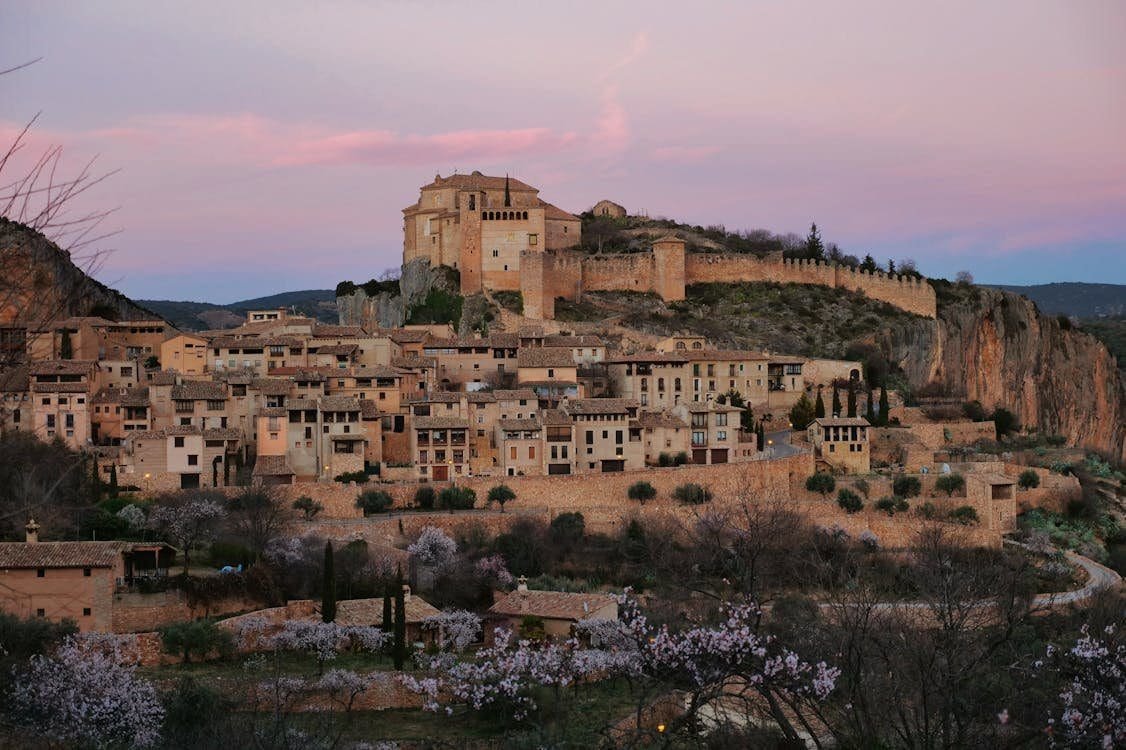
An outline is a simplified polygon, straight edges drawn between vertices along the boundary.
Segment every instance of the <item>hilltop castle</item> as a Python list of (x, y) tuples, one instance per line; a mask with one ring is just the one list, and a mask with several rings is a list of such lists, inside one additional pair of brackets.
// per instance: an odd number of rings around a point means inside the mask
[[(728, 253), (687, 253), (684, 240), (670, 234), (653, 242), (651, 252), (589, 255), (576, 249), (581, 243), (582, 220), (537, 197), (539, 190), (518, 180), (474, 173), (436, 178), (421, 188), (418, 202), (404, 209), (404, 264), (423, 257), (433, 266), (444, 265), (459, 270), (461, 294), (506, 290), (521, 292), (526, 318), (553, 319), (556, 298), (575, 299), (589, 291), (630, 291), (654, 293), (667, 301), (684, 300), (686, 285), (697, 283), (767, 282), (812, 284), (857, 291), (915, 314), (935, 318), (937, 305), (934, 289), (923, 279), (860, 270), (823, 261), (785, 260), (780, 252), (764, 256)], [(603, 200), (591, 210), (598, 215), (619, 218), (626, 215), (625, 207)]]

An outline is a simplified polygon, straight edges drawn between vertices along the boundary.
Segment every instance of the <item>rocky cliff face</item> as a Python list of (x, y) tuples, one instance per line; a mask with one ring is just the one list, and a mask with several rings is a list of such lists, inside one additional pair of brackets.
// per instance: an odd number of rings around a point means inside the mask
[(369, 327), (398, 327), (404, 325), (411, 308), (423, 302), (432, 289), (439, 288), (453, 292), (457, 292), (457, 285), (452, 283), (448, 269), (439, 268), (431, 269), (427, 260), (423, 258), (418, 258), (402, 266), (398, 294), (383, 292), (370, 297), (361, 287), (349, 295), (336, 298), (340, 325), (357, 325)]
[(21, 224), (0, 217), (0, 324), (15, 323), (33, 328), (44, 325), (53, 320), (74, 316), (94, 315), (117, 320), (158, 319), (157, 315), (135, 303), (124, 295), (96, 281), (74, 263), (69, 254), (41, 234)]
[(938, 320), (918, 319), (890, 326), (881, 342), (890, 359), (902, 367), (913, 386), (939, 381), (953, 392), (964, 391), (967, 399), (980, 401), (988, 408), (1003, 406), (1016, 414), (1024, 425), (1037, 426), (1041, 431), (1064, 435), (1074, 444), (1098, 449), (1126, 461), (1126, 383), (1106, 347), (1094, 338), (1037, 312), (1034, 304), (1021, 296), (993, 289), (975, 288), (963, 292), (940, 294)]

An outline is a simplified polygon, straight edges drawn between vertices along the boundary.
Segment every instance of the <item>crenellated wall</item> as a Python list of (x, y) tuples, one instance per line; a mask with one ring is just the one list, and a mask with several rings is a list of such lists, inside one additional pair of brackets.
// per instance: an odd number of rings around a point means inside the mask
[(669, 301), (683, 299), (685, 286), (697, 283), (765, 282), (811, 284), (850, 290), (924, 317), (936, 318), (937, 302), (934, 290), (925, 280), (854, 269), (822, 261), (787, 259), (776, 253), (763, 257), (745, 254), (709, 253), (686, 253), (683, 241), (670, 237), (656, 241), (650, 253), (588, 255), (572, 252), (522, 253), (520, 278), (525, 314), (529, 318), (553, 319), (555, 298), (575, 299), (586, 291), (634, 291), (655, 293)]

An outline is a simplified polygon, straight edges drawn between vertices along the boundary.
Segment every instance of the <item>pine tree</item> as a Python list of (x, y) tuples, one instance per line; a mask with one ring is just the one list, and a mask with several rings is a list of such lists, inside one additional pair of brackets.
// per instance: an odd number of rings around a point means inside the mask
[(867, 391), (867, 405), (866, 418), (870, 424), (875, 424), (875, 413), (873, 399), (873, 392), (870, 387)]
[(327, 623), (334, 622), (336, 615), (336, 580), (334, 566), (334, 554), (331, 541), (327, 541), (325, 546), (324, 555), (324, 575), (322, 593), (322, 620)]
[(888, 264), (888, 273), (891, 274), (895, 273), (895, 264), (894, 260), (889, 259)]
[(833, 390), (832, 411), (832, 417), (840, 417), (842, 410), (842, 405), (839, 396), (838, 389), (834, 386)]
[(880, 425), (885, 426), (889, 423), (888, 413), (889, 409), (888, 399), (886, 385), (881, 387), (881, 393), (879, 401), (879, 411), (878, 420)]
[(857, 403), (854, 383), (850, 380), (848, 387), (847, 402), (847, 413), (848, 417), (857, 417)]
[(826, 415), (825, 410), (825, 406), (822, 394), (822, 390), (819, 386), (815, 403), (815, 418), (824, 418)]
[(870, 254), (866, 254), (860, 265), (860, 269), (871, 273), (878, 270), (878, 266), (873, 258)]
[(73, 353), (72, 344), (69, 331), (67, 329), (63, 329), (61, 334), (59, 350), (59, 355), (60, 359), (69, 360), (73, 358)]
[(806, 240), (806, 253), (809, 258), (820, 260), (824, 258), (825, 250), (816, 223), (812, 223), (809, 235)]
[(117, 477), (116, 464), (111, 464), (110, 478), (109, 483), (109, 496), (115, 499), (118, 495), (118, 482)]

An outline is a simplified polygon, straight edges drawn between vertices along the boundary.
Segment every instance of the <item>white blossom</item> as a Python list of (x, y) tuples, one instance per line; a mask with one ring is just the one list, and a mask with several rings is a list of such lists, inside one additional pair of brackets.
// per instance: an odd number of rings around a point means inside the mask
[(126, 523), (132, 530), (139, 530), (146, 526), (147, 520), (144, 512), (141, 508), (134, 504), (129, 504), (120, 509), (116, 515), (119, 519)]
[(481, 630), (481, 618), (474, 613), (463, 610), (450, 610), (423, 619), (421, 626), (424, 630), (433, 630), (438, 632), (440, 644), (455, 652), (460, 653), (477, 640)]
[(407, 547), (408, 552), (417, 559), (420, 563), (442, 569), (452, 563), (457, 553), (457, 546), (455, 541), (439, 528), (431, 526), (425, 526), (421, 531), (416, 541)]

